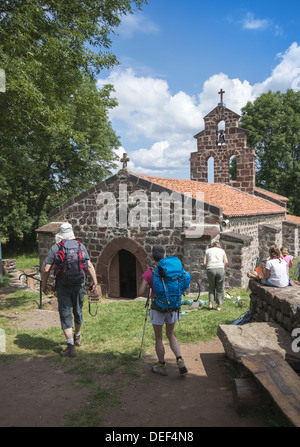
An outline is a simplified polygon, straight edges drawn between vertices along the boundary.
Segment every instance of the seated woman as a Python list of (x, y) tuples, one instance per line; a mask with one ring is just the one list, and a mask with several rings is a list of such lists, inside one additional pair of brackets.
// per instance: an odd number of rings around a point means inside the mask
[(281, 257), (281, 253), (279, 247), (275, 246), (271, 246), (269, 250), (269, 254), (270, 256), (266, 263), (266, 267), (264, 269), (264, 277), (262, 280), (262, 284), (274, 287), (285, 287), (289, 285), (289, 279), (286, 268), (286, 263)]

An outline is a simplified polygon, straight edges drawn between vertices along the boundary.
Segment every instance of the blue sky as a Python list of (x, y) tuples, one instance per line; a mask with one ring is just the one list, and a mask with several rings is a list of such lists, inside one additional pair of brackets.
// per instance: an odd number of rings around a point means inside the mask
[(143, 11), (124, 18), (114, 37), (111, 50), (117, 57), (121, 64), (110, 71), (103, 72), (99, 78), (99, 87), (107, 82), (113, 84), (119, 105), (109, 114), (113, 127), (120, 138), (122, 146), (116, 151), (120, 154), (127, 152), (130, 158), (129, 168), (136, 173), (178, 178), (190, 178), (189, 161), (190, 153), (196, 151), (196, 140), (192, 137), (203, 129), (203, 117), (219, 103), (218, 91), (222, 88), (225, 92), (224, 101), (227, 107), (240, 114), (242, 107), (264, 92), (280, 90), (285, 91), (289, 88), (300, 89), (300, 4), (299, 0), (275, 1), (225, 1), (204, 2), (200, 0), (149, 0)]

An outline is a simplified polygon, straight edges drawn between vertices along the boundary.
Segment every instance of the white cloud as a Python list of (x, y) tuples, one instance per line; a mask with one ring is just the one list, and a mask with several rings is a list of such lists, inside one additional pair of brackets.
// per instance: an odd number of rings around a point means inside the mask
[[(193, 131), (197, 126), (201, 126), (202, 116), (199, 106), (196, 102), (196, 98), (190, 96), (183, 92), (179, 92), (174, 95), (171, 94), (167, 82), (163, 80), (151, 77), (142, 77), (138, 76), (130, 69), (125, 71), (115, 70), (106, 81), (114, 85), (119, 106), (111, 111), (111, 119), (115, 119), (126, 123), (128, 131), (126, 136), (134, 141), (137, 138), (141, 136), (152, 139), (163, 139), (175, 134), (189, 133)], [(100, 86), (105, 82), (102, 80), (97, 83)]]
[(136, 13), (137, 14), (130, 14), (122, 16), (122, 21), (120, 26), (117, 31), (123, 38), (131, 39), (136, 33), (149, 34), (155, 34), (159, 32), (159, 28), (152, 20), (148, 19), (145, 15)]
[[(172, 94), (166, 81), (162, 79), (138, 76), (130, 69), (125, 71), (117, 70), (113, 71), (107, 80), (99, 80), (99, 87), (105, 83), (112, 83), (116, 90), (115, 95), (120, 105), (111, 111), (110, 116), (115, 129), (117, 123), (124, 131), (121, 136), (122, 143), (131, 160), (128, 166), (133, 172), (164, 176), (189, 178), (189, 163), (190, 153), (197, 150), (194, 135), (203, 129), (203, 118), (219, 103), (218, 92), (221, 87), (225, 92), (224, 102), (228, 108), (239, 114), (248, 101), (252, 101), (264, 92), (280, 90), (284, 91), (290, 87), (300, 91), (300, 46), (295, 42), (289, 47), (285, 53), (277, 55), (279, 62), (272, 72), (270, 76), (263, 81), (252, 85), (247, 80), (231, 79), (224, 73), (219, 73), (212, 76), (204, 82), (202, 90), (197, 96), (191, 96), (183, 92)], [(139, 144), (140, 149), (130, 150), (130, 142), (135, 142), (135, 146)]]
[(271, 24), (271, 20), (267, 18), (265, 19), (255, 19), (254, 14), (250, 12), (249, 11), (243, 21), (243, 26), (245, 29), (252, 30), (264, 29), (268, 28)]
[(290, 88), (297, 90), (299, 90), (299, 85), (297, 89), (297, 86), (299, 82), (300, 66), (300, 47), (295, 41), (286, 51), (285, 53), (281, 53), (276, 56), (281, 60), (279, 64), (275, 67), (271, 74), (271, 76), (261, 83), (254, 86), (256, 97), (260, 94), (269, 90), (275, 91), (277, 90), (284, 91)]

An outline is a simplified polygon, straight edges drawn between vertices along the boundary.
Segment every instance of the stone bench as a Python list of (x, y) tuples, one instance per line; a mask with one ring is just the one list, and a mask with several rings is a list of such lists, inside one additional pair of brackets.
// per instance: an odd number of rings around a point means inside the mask
[(223, 345), (225, 352), (229, 358), (240, 363), (252, 375), (252, 380), (238, 379), (234, 381), (233, 396), (234, 406), (237, 411), (243, 407), (260, 405), (262, 399), (260, 385), (268, 393), (293, 425), (299, 427), (300, 423), (300, 378), (292, 367), (300, 367), (300, 353), (294, 352), (292, 345), (293, 340), (288, 332), (282, 327), (270, 322), (253, 322), (241, 326), (235, 325), (219, 325), (217, 334)]

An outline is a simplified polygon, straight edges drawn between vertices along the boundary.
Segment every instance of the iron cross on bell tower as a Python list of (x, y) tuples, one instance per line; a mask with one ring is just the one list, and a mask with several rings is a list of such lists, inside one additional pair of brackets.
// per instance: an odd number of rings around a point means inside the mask
[(217, 105), (221, 106), (225, 106), (225, 104), (223, 102), (223, 95), (225, 94), (225, 90), (224, 92), (222, 88), (218, 93), (220, 96), (220, 103)]

